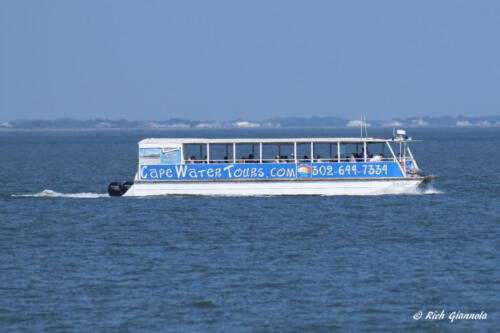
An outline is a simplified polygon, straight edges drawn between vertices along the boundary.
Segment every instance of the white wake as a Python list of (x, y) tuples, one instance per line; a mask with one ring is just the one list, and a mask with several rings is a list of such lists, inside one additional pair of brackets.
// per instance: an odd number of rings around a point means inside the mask
[(439, 194), (443, 194), (444, 192), (439, 190), (435, 188), (431, 185), (427, 185), (423, 188), (414, 187), (408, 188), (398, 188), (380, 189), (366, 194), (375, 196), (380, 195), (426, 195)]
[(428, 185), (426, 189), (419, 191), (423, 194), (442, 194), (445, 192), (443, 191), (439, 190), (435, 188), (431, 185)]
[(110, 196), (106, 193), (93, 193), (89, 192), (75, 193), (62, 193), (54, 191), (49, 189), (46, 189), (42, 191), (37, 193), (31, 194), (14, 194), (11, 196), (18, 197), (43, 197), (64, 198), (99, 198), (108, 197)]
[[(362, 194), (350, 194), (355, 196), (364, 195), (368, 196), (391, 195), (424, 195), (441, 194), (445, 192), (436, 189), (431, 184), (422, 189), (416, 188), (398, 188), (382, 189)], [(12, 194), (13, 197), (36, 197), (41, 198), (45, 197), (52, 198), (82, 198), (86, 199), (101, 198), (106, 198), (110, 196), (106, 193), (94, 193), (90, 192), (72, 193), (62, 193), (47, 189), (46, 189), (40, 192), (32, 194)], [(218, 196), (236, 197), (241, 196), (264, 197), (272, 197), (272, 195), (250, 195), (242, 193), (237, 194), (211, 195), (208, 196)], [(345, 196), (345, 194), (341, 195), (337, 194), (333, 196)], [(320, 195), (323, 196), (330, 196), (328, 195)]]

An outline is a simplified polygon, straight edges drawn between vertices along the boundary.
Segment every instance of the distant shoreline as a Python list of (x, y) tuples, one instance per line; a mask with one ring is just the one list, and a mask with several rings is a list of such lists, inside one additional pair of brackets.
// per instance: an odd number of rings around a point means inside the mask
[[(205, 121), (174, 118), (162, 121), (155, 121), (145, 120), (141, 121), (120, 119), (121, 120), (99, 119), (80, 120), (70, 119), (55, 119), (51, 120), (35, 119), (30, 120), (26, 119), (10, 121), (0, 121), (0, 130), (111, 130), (129, 130), (133, 129), (142, 130), (188, 130), (198, 129), (202, 130), (241, 129), (249, 130), (254, 129), (275, 129), (286, 128), (290, 129), (305, 128), (359, 128), (362, 122), (358, 119), (353, 120), (336, 117), (284, 117), (257, 121), (236, 120), (230, 121)], [(468, 128), (475, 127), (479, 128), (500, 127), (500, 115), (481, 117), (452, 116), (434, 117), (411, 117), (386, 121), (380, 120), (366, 120), (362, 123), (369, 128), (437, 128), (441, 127), (450, 128), (454, 127), (461, 128)]]
[[(145, 127), (123, 128), (0, 128), (0, 132), (30, 132), (41, 131), (62, 132), (66, 131), (69, 132), (88, 131), (103, 132), (110, 131), (108, 132), (129, 131), (156, 131), (160, 132), (171, 131), (179, 132), (190, 131), (256, 131), (271, 130), (278, 131), (287, 130), (318, 129), (350, 129), (359, 131), (359, 128), (352, 127), (332, 126), (324, 126), (320, 127), (316, 126), (306, 126), (302, 127), (257, 128), (151, 128)], [(500, 129), (499, 125), (495, 126), (412, 126), (400, 126), (396, 128), (411, 129), (438, 129), (442, 128), (451, 129), (461, 129), (465, 130), (470, 129)], [(372, 126), (368, 129), (392, 129), (397, 127)]]

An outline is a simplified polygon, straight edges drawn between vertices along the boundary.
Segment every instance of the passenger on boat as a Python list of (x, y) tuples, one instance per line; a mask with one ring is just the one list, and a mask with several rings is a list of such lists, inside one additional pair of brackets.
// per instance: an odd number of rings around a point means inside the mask
[(306, 155), (304, 155), (303, 158), (302, 162), (308, 162), (309, 160), (308, 156)]
[(297, 163), (297, 160), (294, 154), (292, 152), (291, 157), (291, 158), (290, 162), (293, 163)]
[(316, 163), (317, 162), (318, 163), (322, 163), (323, 161), (321, 155), (317, 155)]
[(274, 161), (273, 159), (273, 163), (280, 163), (280, 156), (278, 155), (276, 155)]
[(228, 155), (224, 156), (223, 160), (224, 158), (224, 163), (229, 163), (228, 156), (226, 156)]
[(247, 159), (246, 163), (255, 163), (254, 159), (254, 155), (253, 154), (249, 154), (248, 157), (248, 161)]

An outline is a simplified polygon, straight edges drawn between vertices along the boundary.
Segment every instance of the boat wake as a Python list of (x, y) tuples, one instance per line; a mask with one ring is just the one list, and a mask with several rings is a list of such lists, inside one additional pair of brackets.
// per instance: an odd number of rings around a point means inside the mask
[(99, 198), (108, 197), (110, 196), (106, 193), (92, 193), (88, 192), (76, 193), (62, 193), (54, 191), (49, 189), (46, 189), (42, 191), (37, 193), (31, 194), (12, 194), (13, 197), (41, 197), (64, 198)]
[(435, 188), (431, 185), (428, 185), (424, 188), (417, 188), (419, 187), (411, 188), (407, 188), (397, 189), (397, 188), (381, 190), (369, 193), (368, 195), (375, 195), (373, 196), (382, 195), (426, 195), (439, 194), (443, 194), (444, 192), (439, 190)]
[[(81, 198), (85, 199), (102, 198), (107, 198), (110, 196), (106, 193), (94, 193), (90, 192), (72, 193), (61, 193), (48, 189), (46, 189), (40, 192), (32, 194), (12, 194), (12, 197), (48, 198)], [(381, 190), (364, 194), (361, 195), (368, 196), (393, 195), (421, 195), (442, 194), (444, 192), (434, 188), (434, 187), (430, 185), (422, 189), (417, 188), (407, 189), (391, 189)], [(267, 195), (248, 195), (241, 193), (243, 194), (221, 195), (208, 195), (218, 197), (222, 196), (233, 197), (243, 196), (264, 197), (272, 197)], [(330, 196), (328, 195), (319, 195), (322, 196)], [(150, 196), (154, 198), (158, 196)], [(339, 196), (345, 196), (344, 194)]]
[(428, 185), (426, 189), (418, 191), (422, 194), (442, 194), (445, 192), (440, 190), (439, 190), (435, 188), (431, 185)]

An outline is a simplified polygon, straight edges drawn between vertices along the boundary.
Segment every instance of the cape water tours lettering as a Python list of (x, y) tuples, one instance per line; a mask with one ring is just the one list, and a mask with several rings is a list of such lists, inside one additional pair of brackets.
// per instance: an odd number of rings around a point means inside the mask
[(224, 165), (208, 165), (201, 164), (197, 165), (140, 165), (140, 180), (199, 180), (222, 179), (291, 179), (296, 178), (296, 164), (264, 165), (232, 164)]
[(254, 164), (231, 164), (223, 165), (217, 164), (159, 165), (140, 165), (140, 180), (199, 180), (222, 179), (227, 180), (232, 179), (236, 180), (243, 179), (286, 179), (307, 178), (320, 179), (324, 178), (375, 177), (402, 177), (398, 164), (391, 162), (381, 162), (379, 163), (357, 163), (338, 163), (334, 164), (328, 163), (306, 163)]

